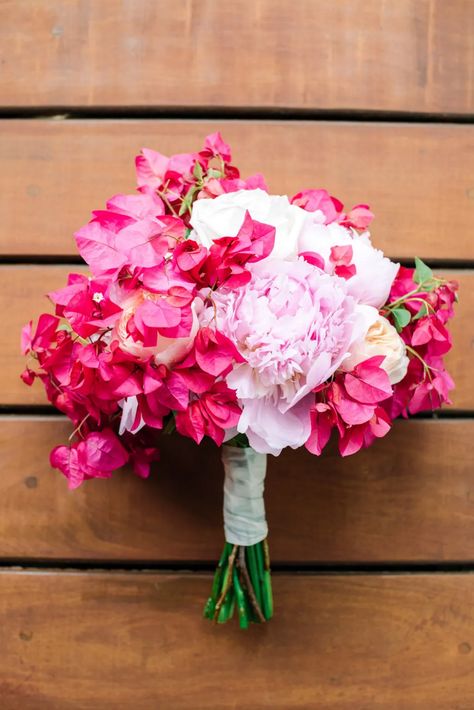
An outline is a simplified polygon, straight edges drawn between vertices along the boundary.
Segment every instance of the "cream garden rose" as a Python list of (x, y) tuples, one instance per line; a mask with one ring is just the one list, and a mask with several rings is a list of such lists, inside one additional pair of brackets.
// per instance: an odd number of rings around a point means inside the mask
[(401, 381), (406, 375), (409, 361), (406, 352), (406, 347), (393, 325), (384, 316), (379, 316), (369, 327), (364, 339), (359, 340), (351, 347), (349, 357), (344, 360), (343, 369), (349, 371), (361, 362), (375, 356), (385, 356), (381, 366), (387, 373), (392, 385)]
[(135, 356), (139, 361), (146, 361), (152, 357), (156, 365), (163, 364), (169, 367), (174, 363), (184, 358), (191, 350), (199, 325), (196, 309), (200, 302), (197, 298), (192, 305), (192, 326), (188, 336), (176, 338), (169, 338), (160, 334), (155, 345), (146, 347), (141, 340), (131, 336), (128, 330), (129, 321), (134, 317), (137, 309), (145, 300), (157, 300), (159, 296), (143, 289), (138, 289), (120, 303), (123, 310), (112, 332), (111, 340), (117, 340), (121, 349), (125, 352)]

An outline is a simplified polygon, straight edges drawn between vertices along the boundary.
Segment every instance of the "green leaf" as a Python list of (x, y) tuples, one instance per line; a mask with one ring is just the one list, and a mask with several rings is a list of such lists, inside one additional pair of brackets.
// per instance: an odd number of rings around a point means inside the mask
[(407, 326), (411, 319), (411, 314), (406, 308), (400, 307), (394, 309), (391, 311), (393, 318), (395, 326), (398, 332), (401, 332), (403, 328)]
[(183, 215), (188, 211), (189, 205), (186, 199), (187, 198), (184, 198), (181, 204), (178, 214), (178, 216), (182, 216)]
[(203, 178), (203, 170), (201, 164), (197, 160), (194, 166), (193, 173), (193, 174), (196, 179), (200, 182), (202, 182)]
[(223, 176), (223, 173), (216, 169), (212, 168), (210, 169), (209, 169), (207, 173), (208, 177), (213, 178), (219, 178)]
[(415, 256), (415, 273), (413, 279), (415, 283), (419, 284), (423, 284), (432, 280), (433, 278), (433, 272), (422, 260)]
[(412, 319), (414, 321), (418, 320), (423, 317), (429, 315), (429, 311), (428, 307), (426, 303), (423, 303), (420, 308), (416, 315), (413, 316)]
[(194, 196), (197, 190), (197, 186), (192, 186), (188, 191), (182, 200), (182, 202), (179, 211), (179, 216), (181, 216), (187, 212), (188, 210), (191, 211)]

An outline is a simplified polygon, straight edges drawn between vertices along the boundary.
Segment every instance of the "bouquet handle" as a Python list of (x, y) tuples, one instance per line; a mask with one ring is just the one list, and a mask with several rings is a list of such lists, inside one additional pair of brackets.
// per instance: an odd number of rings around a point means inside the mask
[(257, 453), (252, 448), (241, 448), (227, 445), (222, 448), (222, 459), (225, 471), (224, 494), (224, 525), (226, 542), (215, 573), (211, 594), (205, 606), (204, 616), (218, 623), (224, 623), (231, 619), (237, 609), (240, 627), (247, 628), (251, 622), (264, 623), (273, 616), (273, 604), (269, 549), (267, 539), (268, 527), (266, 522), (263, 495), (266, 470), (266, 455)]

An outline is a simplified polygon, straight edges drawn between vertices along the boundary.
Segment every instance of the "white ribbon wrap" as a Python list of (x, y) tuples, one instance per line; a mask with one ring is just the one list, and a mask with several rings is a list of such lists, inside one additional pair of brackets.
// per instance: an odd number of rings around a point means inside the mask
[(267, 455), (258, 453), (251, 448), (241, 448), (229, 446), (223, 446), (221, 450), (225, 473), (224, 490), (224, 519), (225, 539), (229, 544), (248, 546), (256, 544), (266, 538), (268, 533), (263, 497), (266, 469)]

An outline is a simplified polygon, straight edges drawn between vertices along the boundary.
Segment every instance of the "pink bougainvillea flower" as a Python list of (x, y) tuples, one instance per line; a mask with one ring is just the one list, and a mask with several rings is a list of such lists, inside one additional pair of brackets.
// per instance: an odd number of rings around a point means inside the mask
[(320, 402), (316, 402), (311, 406), (310, 413), (310, 421), (311, 429), (310, 434), (305, 443), (306, 449), (315, 455), (319, 456), (330, 440), (332, 430), (336, 426), (337, 416), (333, 407), (326, 403)]
[(22, 343), (22, 350), (23, 354), (27, 354), (31, 349), (37, 352), (47, 350), (51, 345), (51, 343), (55, 336), (60, 319), (47, 313), (40, 315), (34, 335), (32, 333), (32, 321), (23, 328), (21, 337)]
[(451, 337), (449, 332), (439, 318), (435, 315), (430, 315), (419, 320), (413, 333), (411, 340), (411, 344), (415, 347), (422, 345), (429, 345), (430, 352), (434, 355), (442, 355), (446, 353), (451, 349), (452, 345)]
[(241, 415), (241, 411), (234, 391), (228, 388), (224, 382), (220, 381), (213, 385), (210, 390), (191, 400), (186, 411), (176, 413), (176, 427), (179, 432), (194, 439), (199, 444), (205, 436), (209, 436), (219, 446), (223, 443), (226, 431), (235, 427)]
[(205, 138), (204, 149), (200, 151), (200, 155), (209, 159), (219, 155), (227, 164), (231, 161), (231, 148), (222, 138), (220, 132), (216, 132), (211, 134), (210, 134)]
[(182, 193), (185, 188), (187, 183), (191, 181), (193, 168), (198, 156), (193, 153), (177, 154), (169, 158), (151, 149), (143, 148), (140, 155), (136, 156), (136, 163), (137, 183), (140, 189), (160, 190), (167, 183), (170, 188), (169, 193), (169, 197), (172, 201)]
[(331, 248), (329, 259), (334, 266), (334, 274), (347, 280), (354, 276), (356, 273), (356, 267), (353, 263), (352, 265), (353, 251), (352, 245), (348, 244), (349, 245), (335, 246)]
[(70, 488), (77, 488), (84, 480), (92, 478), (107, 478), (111, 476), (113, 471), (119, 468), (127, 463), (129, 456), (116, 434), (109, 428), (100, 431), (88, 433), (85, 439), (68, 447), (64, 446), (57, 446), (51, 453), (50, 459), (52, 467), (57, 468), (68, 478)]
[(56, 306), (56, 314), (67, 319), (73, 330), (83, 338), (87, 338), (99, 329), (114, 324), (121, 309), (111, 301), (108, 295), (110, 281), (104, 278), (93, 280), (82, 274), (68, 274), (68, 286), (47, 294)]
[(371, 211), (368, 205), (360, 204), (353, 207), (347, 215), (343, 215), (340, 220), (340, 224), (346, 227), (350, 227), (362, 231), (366, 230), (374, 218), (374, 215)]
[(343, 205), (340, 201), (333, 197), (324, 189), (310, 189), (299, 192), (291, 198), (291, 203), (309, 212), (319, 212), (322, 216), (322, 224), (329, 224), (337, 220), (342, 212)]
[(203, 371), (216, 377), (220, 376), (224, 376), (231, 370), (234, 363), (243, 363), (244, 359), (230, 339), (218, 331), (207, 327), (203, 327), (198, 332), (196, 336), (194, 345), (196, 361), (199, 366)]
[(245, 179), (239, 177), (231, 179), (229, 178), (217, 178), (213, 177), (206, 180), (201, 191), (199, 192), (198, 199), (213, 198), (226, 193), (236, 192), (242, 190), (252, 190), (259, 189), (268, 192), (268, 187), (263, 176), (259, 172)]
[(162, 217), (165, 213), (165, 207), (161, 198), (152, 190), (148, 190), (138, 194), (130, 195), (118, 194), (112, 197), (107, 201), (106, 206), (109, 211), (130, 216), (137, 219)]
[(344, 378), (344, 386), (348, 394), (355, 400), (364, 404), (372, 404), (377, 403), (386, 399), (392, 394), (392, 388), (390, 384), (389, 377), (385, 370), (382, 368), (383, 356), (375, 356), (355, 366), (353, 372), (347, 373)]
[(356, 452), (364, 446), (368, 446), (375, 438), (384, 436), (390, 430), (391, 418), (381, 404), (392, 396), (393, 392), (387, 373), (382, 368), (383, 357), (372, 357), (356, 366), (352, 372), (348, 373), (339, 372), (333, 381), (319, 389), (316, 395), (316, 399), (311, 408), (311, 432), (305, 444), (306, 448), (316, 455), (320, 454), (328, 442), (332, 431), (335, 427), (339, 435), (339, 448), (341, 455), (346, 456)]
[(389, 431), (391, 427), (391, 421), (384, 409), (377, 406), (371, 419), (363, 424), (351, 427), (345, 430), (340, 437), (339, 444), (339, 451), (342, 456), (348, 456), (356, 453), (363, 447), (367, 447), (371, 445), (375, 438), (380, 438), (386, 435)]
[(182, 271), (187, 272), (195, 270), (199, 271), (200, 267), (202, 266), (208, 255), (208, 250), (191, 239), (188, 239), (177, 244), (177, 245), (173, 251), (173, 257), (175, 260), (178, 268)]

